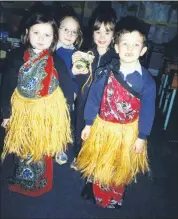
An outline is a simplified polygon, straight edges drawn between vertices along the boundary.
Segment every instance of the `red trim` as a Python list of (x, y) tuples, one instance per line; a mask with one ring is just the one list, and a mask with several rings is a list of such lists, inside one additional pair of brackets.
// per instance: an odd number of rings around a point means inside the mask
[(51, 80), (53, 72), (52, 70), (53, 68), (53, 61), (52, 56), (49, 56), (47, 62), (46, 67), (45, 65), (44, 69), (47, 74), (47, 75), (43, 80), (42, 82), (43, 86), (43, 87), (40, 91), (40, 96), (46, 96), (48, 93), (49, 87)]
[(33, 197), (39, 196), (50, 191), (52, 189), (53, 173), (53, 162), (52, 157), (48, 157), (46, 156), (45, 158), (46, 170), (44, 174), (44, 175), (47, 180), (47, 186), (40, 190), (32, 191), (27, 191), (20, 187), (20, 185), (18, 184), (13, 185), (9, 184), (8, 187), (10, 191), (20, 193), (20, 194), (28, 196)]

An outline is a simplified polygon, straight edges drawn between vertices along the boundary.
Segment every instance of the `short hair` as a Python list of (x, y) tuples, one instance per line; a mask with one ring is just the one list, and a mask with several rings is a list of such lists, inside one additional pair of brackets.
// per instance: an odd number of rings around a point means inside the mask
[(28, 31), (27, 35), (25, 32), (22, 42), (23, 40), (23, 45), (24, 43), (27, 47), (31, 47), (28, 36), (30, 28), (34, 25), (39, 24), (43, 24), (47, 23), (50, 24), (53, 30), (53, 40), (50, 47), (49, 48), (49, 52), (52, 54), (56, 49), (56, 48), (58, 41), (58, 29), (57, 25), (55, 21), (51, 15), (52, 14), (46, 13), (34, 13), (27, 21), (25, 27)]
[(115, 43), (117, 44), (119, 41), (121, 35), (126, 33), (130, 33), (134, 31), (140, 32), (139, 33), (143, 38), (143, 43), (145, 47), (147, 44), (147, 40), (146, 27), (146, 23), (142, 20), (134, 16), (127, 16), (123, 18), (116, 24), (116, 25)]
[(80, 48), (82, 44), (83, 40), (83, 33), (82, 32), (80, 23), (78, 19), (75, 15), (67, 15), (63, 17), (58, 21), (58, 28), (59, 28), (62, 21), (67, 18), (72, 18), (77, 22), (78, 26), (78, 30), (77, 31), (78, 35), (75, 42), (74, 41), (74, 46), (77, 46), (75, 47)]

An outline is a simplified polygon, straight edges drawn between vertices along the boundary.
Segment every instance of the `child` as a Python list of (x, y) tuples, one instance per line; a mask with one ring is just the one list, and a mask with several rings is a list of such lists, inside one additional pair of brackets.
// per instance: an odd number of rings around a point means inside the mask
[[(65, 64), (54, 52), (58, 41), (58, 29), (56, 23), (50, 15), (44, 14), (34, 14), (28, 20), (26, 24), (26, 31), (25, 40), (26, 48), (22, 48), (15, 50), (10, 54), (2, 83), (1, 92), (2, 93), (0, 105), (3, 117), (2, 127), (6, 128), (6, 134), (2, 156), (2, 161), (6, 155), (12, 153), (16, 155), (15, 160), (15, 167), (14, 176), (9, 178), (9, 190), (25, 195), (35, 197), (51, 190), (53, 174), (52, 158), (56, 153), (65, 151), (67, 143), (72, 141), (71, 136), (69, 111), (65, 97), (67, 98), (69, 104), (73, 105), (73, 91), (69, 88), (72, 87), (72, 82), (67, 71)], [(65, 93), (62, 92), (61, 87)]]
[(77, 166), (88, 180), (93, 183), (93, 191), (96, 203), (105, 208), (118, 208), (122, 205), (123, 195), (125, 188), (131, 181), (135, 179), (137, 174), (141, 172), (144, 173), (149, 170), (147, 155), (147, 144), (146, 139), (150, 132), (152, 127), (155, 111), (155, 100), (156, 92), (155, 83), (149, 72), (139, 64), (139, 57), (144, 55), (147, 50), (146, 43), (146, 37), (142, 29), (142, 22), (135, 17), (127, 17), (119, 22), (119, 30), (116, 35), (115, 44), (115, 48), (120, 58), (113, 59), (111, 63), (102, 68), (97, 69), (95, 73), (95, 79), (91, 86), (85, 107), (84, 116), (86, 126), (83, 130), (81, 136), (84, 141), (82, 148), (78, 156), (77, 162)]
[[(75, 156), (74, 160), (71, 165), (71, 168), (73, 168), (77, 171), (76, 162), (76, 157), (77, 157), (82, 145), (81, 132), (85, 125), (83, 114), (84, 112), (84, 108), (88, 94), (89, 89), (95, 73), (95, 70), (101, 66), (104, 66), (112, 60), (112, 59), (117, 57), (117, 55), (113, 47), (115, 29), (116, 19), (114, 12), (111, 8), (111, 10), (103, 11), (99, 11), (99, 9), (96, 9), (97, 13), (95, 19), (93, 20), (93, 24), (92, 28), (94, 45), (93, 49), (91, 50), (95, 56), (94, 60), (92, 64), (92, 74), (82, 75), (86, 77), (86, 79), (85, 77), (86, 82), (77, 98), (76, 109), (76, 137), (75, 152)], [(82, 191), (81, 196), (86, 199), (88, 199), (89, 198), (88, 193), (89, 195), (88, 190), (91, 190), (91, 186), (90, 183), (87, 183)], [(75, 63), (80, 57), (80, 56), (79, 52), (76, 52), (73, 56), (73, 62)]]
[[(57, 49), (56, 51), (58, 56), (63, 59), (69, 71), (71, 79), (73, 80), (74, 99), (75, 99), (78, 91), (78, 86), (76, 81), (75, 80), (75, 76), (72, 72), (71, 70), (72, 66), (72, 56), (75, 51), (81, 46), (83, 39), (83, 37), (79, 22), (77, 18), (73, 15), (67, 15), (62, 18), (59, 22), (59, 27), (58, 31), (59, 35), (59, 40), (57, 45)], [(66, 163), (68, 159), (67, 155), (64, 152), (60, 154), (57, 154), (56, 159), (57, 162), (61, 165)], [(72, 116), (72, 123), (74, 123), (74, 108), (71, 113), (72, 113), (71, 118)]]

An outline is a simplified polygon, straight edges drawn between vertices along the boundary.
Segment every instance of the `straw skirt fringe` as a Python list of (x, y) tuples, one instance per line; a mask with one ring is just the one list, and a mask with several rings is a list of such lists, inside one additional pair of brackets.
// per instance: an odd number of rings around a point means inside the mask
[(7, 154), (13, 153), (22, 158), (26, 158), (28, 153), (33, 158), (29, 161), (37, 161), (43, 158), (44, 155), (53, 156), (57, 153), (65, 151), (67, 146), (67, 143), (72, 142), (70, 124), (70, 117), (68, 107), (64, 96), (62, 90), (58, 87), (53, 93), (45, 97), (37, 99), (24, 98), (18, 91), (16, 88), (14, 92), (11, 99), (12, 107), (12, 114), (8, 126), (6, 136), (4, 141), (4, 145), (3, 152), (1, 158), (3, 160)]
[(77, 162), (77, 166), (83, 174), (83, 176), (88, 178), (92, 177), (94, 182), (98, 182), (102, 185), (125, 185), (129, 184), (132, 180), (136, 179), (136, 175), (141, 172), (144, 173), (149, 170), (148, 160), (147, 153), (147, 146), (145, 142), (144, 152), (140, 153), (135, 153), (133, 150), (133, 145), (137, 138), (138, 132), (138, 120), (128, 124), (122, 124), (114, 123), (102, 120), (100, 117), (97, 117), (91, 129), (90, 135), (88, 139), (84, 142), (81, 150), (78, 156)]

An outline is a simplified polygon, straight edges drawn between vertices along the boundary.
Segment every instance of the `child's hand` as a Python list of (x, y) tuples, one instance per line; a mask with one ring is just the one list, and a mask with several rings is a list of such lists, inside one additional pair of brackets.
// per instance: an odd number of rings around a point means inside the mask
[(87, 139), (89, 136), (91, 128), (91, 126), (87, 125), (86, 125), (84, 129), (82, 131), (81, 136), (82, 140), (85, 140), (83, 141), (87, 140)]
[(81, 51), (76, 51), (78, 52), (73, 53), (72, 58), (72, 62), (73, 64), (78, 61), (82, 59), (83, 58), (80, 52)]
[(6, 129), (9, 121), (9, 119), (3, 119), (3, 123), (2, 121), (1, 126), (2, 127)]
[(146, 142), (144, 139), (137, 138), (137, 139), (134, 144), (133, 147), (134, 152), (137, 153), (142, 153), (144, 149)]

